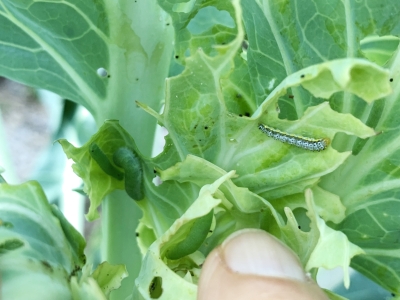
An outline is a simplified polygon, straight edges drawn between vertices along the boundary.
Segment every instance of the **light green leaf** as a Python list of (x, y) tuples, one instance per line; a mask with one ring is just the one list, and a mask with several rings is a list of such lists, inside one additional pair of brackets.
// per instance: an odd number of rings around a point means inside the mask
[(93, 278), (106, 296), (107, 298), (111, 291), (119, 288), (122, 280), (128, 276), (125, 266), (121, 265), (112, 265), (106, 262), (102, 262), (95, 270), (92, 275)]
[[(313, 215), (314, 232), (308, 234), (297, 229), (299, 216), (288, 210), (281, 211), (289, 220), (285, 227), (279, 216), (266, 200), (270, 201), (280, 207), (279, 201), (285, 198), (289, 207), (307, 207), (300, 196), (304, 189), (311, 187), (316, 190), (317, 206), (313, 209), (327, 221), (338, 223), (344, 219), (346, 208), (336, 195), (335, 189), (321, 189), (315, 186), (321, 178), (333, 172), (351, 158), (350, 150), (359, 151), (368, 140), (360, 140), (375, 136), (378, 132), (363, 123), (374, 125), (368, 118), (369, 112), (375, 113), (379, 107), (379, 101), (374, 104), (366, 104), (360, 97), (369, 102), (390, 95), (393, 85), (389, 81), (393, 73), (357, 56), (359, 47), (350, 39), (348, 59), (340, 39), (327, 33), (316, 35), (314, 31), (320, 28), (308, 28), (307, 38), (315, 44), (297, 43), (295, 39), (297, 32), (282, 24), (290, 24), (292, 19), (300, 23), (310, 19), (310, 11), (323, 11), (327, 8), (318, 2), (312, 10), (292, 4), (267, 1), (247, 1), (242, 3), (244, 10), (244, 22), (249, 40), (248, 61), (244, 61), (241, 49), (243, 34), (240, 21), (236, 19), (238, 35), (226, 46), (217, 46), (218, 54), (209, 51), (209, 44), (186, 57), (184, 61), (186, 68), (180, 75), (167, 80), (166, 108), (161, 115), (147, 109), (169, 132), (165, 150), (154, 162), (166, 158), (169, 163), (156, 170), (164, 181), (161, 186), (171, 182), (194, 183), (198, 186), (209, 183), (219, 174), (234, 169), (239, 176), (230, 182), (237, 188), (227, 189), (228, 182), (221, 186), (225, 200), (245, 214), (234, 214), (230, 210), (216, 212), (216, 231), (223, 227), (228, 234), (233, 228), (256, 227), (270, 231), (295, 249), (305, 265), (316, 246), (327, 238), (325, 234), (330, 228), (317, 222), (317, 217)], [(236, 66), (244, 67), (248, 65), (252, 83), (257, 95), (265, 95), (258, 103), (265, 100), (249, 119), (243, 116), (240, 109), (231, 105), (232, 95), (224, 92), (224, 84), (235, 72)], [(325, 138), (333, 142), (327, 149), (319, 153), (302, 150), (267, 137), (257, 127), (259, 122), (288, 133), (311, 138)], [(348, 22), (345, 12), (352, 8), (342, 7), (338, 13), (337, 24), (330, 20), (327, 24), (340, 29), (340, 22)], [(322, 262), (315, 259), (316, 264), (340, 265), (347, 267), (350, 259), (357, 251), (346, 252), (347, 261)], [(267, 26), (271, 30), (270, 41), (277, 46), (275, 53), (261, 33)], [(172, 13), (174, 22), (186, 21), (195, 15), (192, 10), (190, 15)], [(147, 228), (157, 228), (154, 215), (145, 219)], [(260, 220), (261, 209), (275, 213), (276, 218), (267, 218), (268, 213)], [(277, 23), (281, 25), (285, 41), (279, 40)], [(210, 238), (211, 249), (223, 239), (222, 233), (213, 243)], [(244, 204), (236, 200), (246, 193), (249, 200)], [(330, 97), (330, 104), (321, 102), (316, 96)], [(265, 81), (260, 79), (267, 67), (270, 77)], [(229, 10), (231, 17), (240, 13), (240, 8), (233, 2), (236, 14)], [(330, 56), (326, 47), (327, 42), (333, 39)], [(338, 231), (334, 236), (349, 244)], [(258, 94), (257, 86), (263, 81), (263, 91)], [(248, 105), (250, 112), (255, 106), (254, 98)], [(394, 33), (398, 29), (392, 24), (388, 30)], [(206, 254), (210, 249), (202, 245), (201, 251)], [(321, 238), (317, 223), (325, 232)], [(268, 6), (277, 12), (271, 16)], [(242, 85), (244, 96), (248, 86)], [(301, 51), (293, 50), (300, 45)], [(282, 68), (274, 68), (278, 63)], [(151, 210), (149, 205), (144, 210)]]
[(165, 232), (174, 221), (177, 218), (190, 206), (195, 197), (189, 196), (194, 194), (199, 191), (188, 184), (184, 185), (179, 185), (174, 182), (166, 182), (159, 186), (153, 185), (154, 170), (162, 167), (177, 160), (177, 155), (172, 153), (174, 148), (171, 144), (167, 145), (166, 149), (171, 149), (170, 154), (163, 154), (153, 159), (149, 159), (143, 156), (138, 150), (135, 143), (129, 134), (120, 126), (118, 121), (112, 120), (108, 120), (90, 140), (86, 144), (79, 148), (75, 147), (65, 140), (59, 140), (68, 157), (74, 160), (73, 168), (75, 173), (83, 179), (84, 185), (84, 190), (88, 195), (90, 199), (90, 205), (87, 217), (90, 220), (94, 220), (99, 216), (97, 210), (105, 196), (115, 190), (125, 190), (124, 180), (120, 180), (107, 174), (90, 155), (90, 144), (95, 143), (100, 147), (111, 163), (113, 162), (113, 155), (120, 147), (127, 147), (134, 150), (142, 161), (143, 173), (143, 186), (145, 198), (135, 203), (142, 208), (144, 214), (141, 221), (149, 228), (156, 230), (155, 235), (159, 236)]
[[(310, 82), (306, 80), (302, 83), (303, 87), (311, 92), (315, 97), (326, 98), (331, 97), (333, 93), (341, 91), (349, 92), (358, 96), (368, 102), (370, 102), (388, 95), (392, 92), (389, 80), (389, 72), (365, 60), (352, 60), (344, 59), (342, 60), (334, 60), (317, 66), (319, 70), (315, 70), (319, 75), (318, 80)], [(308, 78), (308, 74), (309, 68), (301, 70), (305, 73), (304, 77)], [(314, 70), (310, 70), (312, 78)]]
[(0, 255), (0, 261), (1, 265), (0, 272), (2, 279), (2, 299), (29, 299), (36, 300), (52, 298), (53, 299), (69, 299), (71, 296), (68, 279), (68, 274), (63, 268), (55, 267), (37, 259), (33, 259), (23, 255), (4, 255)]
[(314, 249), (317, 244), (320, 237), (320, 234), (315, 224), (314, 220), (307, 219), (297, 213), (295, 216), (296, 211), (293, 211), (289, 208), (285, 208), (284, 212), (286, 216), (287, 220), (286, 224), (280, 228), (273, 228), (272, 232), (289, 246), (298, 256), (304, 268), (305, 267)]
[(106, 299), (95, 281), (91, 278), (81, 279), (79, 285), (77, 279), (86, 260), (83, 252), (85, 245), (85, 240), (66, 220), (59, 210), (49, 204), (39, 184), (35, 182), (28, 182), (21, 185), (14, 186), (4, 183), (0, 184), (0, 273), (2, 280), (2, 298), (7, 299), (95, 299)]
[(190, 231), (194, 220), (206, 215), (222, 201), (213, 197), (220, 185), (234, 175), (234, 172), (230, 172), (221, 177), (212, 184), (203, 186), (200, 191), (198, 197), (184, 214), (178, 219), (174, 223), (166, 232), (151, 245), (145, 256), (140, 274), (136, 282), (139, 291), (144, 299), (148, 299), (157, 298), (152, 296), (155, 291), (157, 285), (162, 285), (157, 288), (159, 294), (165, 299), (195, 299), (197, 292), (197, 286), (176, 275), (168, 266), (168, 264), (174, 265), (176, 269), (182, 269), (193, 270), (193, 268), (198, 269), (204, 258), (200, 261), (194, 256), (183, 258), (177, 262), (182, 264), (181, 268), (174, 262), (169, 261), (164, 257), (168, 248), (177, 243)]
[(136, 235), (138, 243), (138, 246), (141, 252), (142, 256), (145, 256), (146, 253), (151, 244), (156, 240), (156, 237), (154, 232), (151, 228), (147, 227), (143, 221), (139, 223), (137, 230), (136, 228)]
[[(200, 187), (206, 184), (210, 181), (214, 181), (226, 174), (226, 171), (201, 158), (189, 154), (184, 161), (166, 170), (159, 172), (162, 180), (166, 181), (173, 180), (180, 182), (189, 182), (194, 183)], [(225, 197), (229, 202), (224, 204), (230, 207), (234, 206), (244, 213), (248, 213), (259, 212), (266, 204), (265, 200), (252, 193), (246, 188), (242, 188), (235, 186), (231, 180), (227, 180), (220, 188), (225, 195)]]
[(296, 252), (305, 269), (309, 271), (315, 268), (323, 267), (327, 269), (332, 269), (339, 266), (343, 268), (344, 272), (344, 281), (347, 288), (349, 285), (349, 277), (348, 270), (351, 258), (356, 255), (364, 254), (364, 251), (359, 247), (348, 241), (347, 237), (340, 231), (336, 231), (327, 226), (325, 222), (320, 218), (317, 212), (317, 208), (314, 202), (312, 191), (309, 188), (305, 193), (305, 202), (307, 206), (306, 216), (303, 216), (295, 211), (292, 211), (289, 207), (285, 207), (284, 211), (287, 218), (287, 224), (281, 228), (281, 231), (274, 230), (275, 234)]
[[(380, 134), (367, 140), (362, 140), (342, 134), (337, 134), (333, 146), (342, 151), (352, 150), (354, 155), (348, 158), (337, 170), (323, 178), (321, 185), (325, 190), (338, 195), (346, 209), (346, 217), (340, 225), (333, 228), (343, 231), (351, 241), (364, 249), (367, 255), (357, 256), (352, 260), (352, 266), (394, 293), (399, 293), (399, 280), (398, 257), (395, 253), (399, 220), (393, 212), (397, 210), (397, 202), (399, 191), (397, 171), (399, 152), (398, 130), (399, 126), (397, 114), (399, 110), (399, 55), (394, 46), (389, 51), (384, 36), (391, 35), (390, 40), (396, 42), (400, 34), (400, 21), (393, 17), (400, 12), (400, 7), (397, 1), (386, 1), (384, 6), (378, 1), (343, 2), (339, 1), (316, 1), (303, 3), (260, 0), (243, 2), (244, 22), (249, 42), (247, 61), (258, 103), (269, 97), (272, 90), (289, 75), (297, 74), (300, 70), (322, 62), (330, 62), (336, 59), (362, 57), (365, 52), (365, 57), (389, 67), (389, 81), (382, 86), (392, 85), (393, 94), (371, 104), (367, 104), (349, 93), (336, 93), (329, 99), (331, 107), (338, 112), (351, 113)], [(320, 103), (320, 99), (315, 98), (301, 85), (291, 87), (286, 95), (282, 94), (279, 99), (280, 117), (294, 119), (301, 117), (309, 106)], [(366, 48), (368, 41), (373, 41), (373, 53)], [(321, 83), (321, 91), (325, 93), (327, 83)], [(382, 53), (383, 57), (377, 57), (376, 53)], [(377, 91), (381, 87), (375, 86)]]
[(399, 293), (399, 278), (400, 270), (398, 266), (399, 259), (396, 249), (398, 249), (397, 234), (400, 222), (397, 214), (400, 189), (398, 166), (400, 152), (400, 141), (398, 133), (399, 125), (397, 113), (400, 109), (400, 92), (397, 77), (400, 61), (400, 56), (398, 50), (391, 63), (390, 72), (394, 80), (392, 95), (382, 100), (378, 108), (371, 111), (370, 120), (376, 124), (375, 130), (380, 134), (362, 143), (355, 144), (355, 146), (361, 147), (358, 154), (350, 158), (339, 169), (323, 180), (321, 186), (326, 189), (339, 195), (343, 203), (347, 208), (346, 217), (335, 229), (343, 231), (348, 237), (351, 242), (363, 248), (367, 255), (355, 257), (352, 261), (352, 267), (378, 283), (393, 293)]
[[(357, 135), (363, 138), (374, 135), (374, 131), (363, 124), (351, 115), (342, 115), (332, 110), (327, 103), (308, 109), (303, 117), (296, 121), (281, 120), (276, 110), (275, 104), (288, 88), (306, 81), (311, 85), (321, 84), (325, 70), (335, 73), (335, 63), (329, 63), (308, 68), (309, 78), (302, 79), (299, 73), (288, 77), (254, 114), (251, 119), (232, 114), (226, 109), (224, 95), (220, 80), (230, 75), (232, 62), (237, 60), (238, 52), (225, 50), (220, 56), (210, 57), (200, 50), (186, 59), (186, 68), (183, 73), (167, 81), (167, 94), (165, 111), (159, 118), (169, 133), (169, 139), (176, 148), (165, 149), (164, 155), (170, 155), (168, 150), (177, 152), (182, 161), (188, 153), (204, 158), (225, 170), (235, 169), (240, 176), (235, 182), (240, 186), (246, 186), (252, 191), (268, 199), (277, 198), (295, 193), (299, 193), (316, 182), (320, 176), (333, 171), (348, 157), (349, 153), (338, 153), (331, 148), (321, 153), (308, 152), (276, 141), (263, 135), (257, 127), (260, 121), (284, 131), (310, 137), (332, 139), (337, 132)], [(238, 37), (229, 44), (231, 48), (239, 50), (241, 46), (241, 27), (238, 21)], [(382, 77), (388, 79), (388, 73), (373, 64), (365, 62), (367, 70), (371, 68), (383, 74)], [(346, 89), (356, 78), (351, 76), (341, 88)], [(358, 61), (348, 60), (348, 66), (358, 66)], [(335, 92), (338, 86), (332, 85), (331, 92)], [(367, 72), (369, 80), (374, 76)], [(339, 70), (346, 73), (346, 67)], [(391, 92), (388, 88), (385, 93)]]
[(334, 60), (324, 63), (308, 67), (290, 75), (283, 80), (267, 97), (254, 114), (254, 117), (258, 117), (270, 107), (278, 101), (279, 97), (284, 96), (289, 88), (295, 87), (301, 84), (306, 89), (315, 97), (328, 98), (340, 91), (350, 92), (364, 99), (365, 101), (370, 102), (389, 95), (392, 91), (389, 79), (389, 71), (382, 68), (368, 61), (359, 59), (343, 59), (339, 60)]
[[(22, 246), (13, 250), (20, 254), (40, 261), (44, 261), (47, 265), (61, 266), (68, 273), (72, 272), (76, 266), (80, 267), (84, 264), (85, 258), (83, 251), (85, 245), (85, 241), (82, 237), (71, 225), (66, 223), (65, 219), (58, 213), (54, 215), (51, 207), (48, 203), (46, 197), (38, 183), (34, 182), (28, 182), (24, 184), (15, 186), (6, 184), (0, 184), (0, 218), (2, 225), (0, 229), (2, 237), (6, 236), (8, 240), (18, 240), (22, 242)], [(74, 239), (73, 243), (70, 242)]]
[(85, 265), (83, 268), (81, 276), (79, 278), (76, 276), (71, 277), (71, 281), (70, 281), (72, 297), (73, 300), (87, 299), (88, 300), (95, 299), (104, 300), (108, 299), (98, 284), (98, 283), (94, 278), (90, 277), (91, 266)]
[[(207, 253), (216, 245), (222, 242), (227, 235), (226, 231), (231, 232), (233, 227), (240, 228), (263, 228), (278, 236), (296, 252), (307, 269), (322, 267), (333, 268), (340, 266), (347, 269), (353, 256), (364, 252), (358, 247), (349, 242), (343, 233), (330, 229), (318, 215), (317, 212), (338, 222), (344, 218), (344, 207), (335, 196), (317, 187), (319, 206), (315, 205), (309, 194), (309, 199), (304, 205), (309, 211), (308, 216), (311, 221), (311, 232), (306, 232), (298, 229), (298, 224), (295, 217), (289, 208), (285, 208), (285, 212), (288, 222), (285, 226), (281, 218), (268, 203), (260, 198), (258, 206), (254, 206), (258, 197), (246, 189), (236, 187), (231, 180), (227, 180), (219, 188), (223, 195), (223, 210), (232, 210), (232, 214), (223, 213), (233, 221), (229, 228), (221, 224), (220, 217), (216, 213), (217, 223), (212, 236), (208, 238), (206, 244), (211, 244), (211, 248), (203, 245), (200, 250)], [(218, 174), (223, 174), (224, 171), (201, 159), (189, 155), (185, 161), (167, 170), (161, 172), (161, 179), (166, 180), (188, 181), (201, 185), (206, 175), (212, 178)], [(253, 212), (253, 215), (241, 215), (234, 211), (234, 207), (240, 210), (246, 207), (245, 203), (253, 203), (253, 209), (245, 212)], [(338, 242), (343, 244), (343, 253), (338, 253), (336, 246)], [(297, 207), (295, 202), (286, 201), (295, 209)], [(329, 199), (335, 202), (324, 205)], [(267, 217), (267, 224), (260, 220)], [(303, 206), (299, 198), (297, 205)], [(271, 215), (276, 219), (275, 223), (271, 219)], [(221, 228), (225, 230), (223, 235)], [(348, 285), (348, 276), (346, 283)]]
[[(52, 91), (64, 98), (69, 99), (85, 106), (90, 111), (99, 127), (107, 119), (120, 119), (121, 123), (135, 138), (138, 145), (150, 153), (153, 135), (156, 124), (154, 120), (143, 111), (126, 108), (136, 100), (143, 102), (158, 111), (161, 107), (161, 101), (164, 96), (164, 82), (168, 74), (173, 48), (173, 31), (170, 18), (157, 4), (155, 0), (134, 2), (125, 0), (114, 1), (104, 0), (89, 2), (73, 0), (46, 2), (40, 2), (28, 0), (0, 0), (0, 75), (31, 86)], [(140, 132), (130, 129), (140, 127), (145, 124)]]
[[(289, 75), (309, 66), (337, 59), (362, 57), (359, 42), (369, 35), (389, 35), (400, 36), (400, 30), (399, 21), (393, 17), (400, 12), (397, 0), (389, 0), (383, 5), (378, 1), (343, 2), (339, 0), (327, 1), (316, 1), (304, 3), (281, 1), (259, 0), (250, 0), (242, 3), (243, 7), (244, 23), (249, 43), (247, 54), (250, 74), (259, 105), (275, 87)], [(281, 103), (282, 115), (291, 118), (300, 117), (307, 107), (321, 102), (301, 87), (293, 87), (290, 94), (295, 98), (282, 97)], [(352, 112), (357, 116), (361, 116), (365, 106), (358, 101), (354, 96), (346, 94), (339, 94), (330, 100), (332, 104)]]
[(305, 194), (306, 201), (309, 209), (307, 215), (314, 224), (319, 232), (319, 238), (306, 264), (306, 270), (322, 267), (326, 269), (333, 269), (339, 266), (343, 268), (344, 274), (344, 283), (346, 288), (350, 286), (349, 267), (351, 258), (356, 255), (365, 254), (365, 252), (359, 247), (349, 241), (345, 234), (339, 231), (336, 231), (327, 226), (323, 220), (318, 216), (315, 210), (315, 206), (311, 190), (307, 190)]
[[(118, 121), (107, 121), (99, 130), (97, 134), (92, 137), (84, 146), (77, 148), (65, 140), (58, 140), (67, 156), (75, 162), (72, 167), (75, 173), (83, 179), (85, 192), (89, 196), (91, 203), (87, 216), (88, 220), (93, 220), (99, 217), (97, 209), (106, 195), (117, 189), (124, 189), (124, 180), (120, 180), (105, 173), (96, 160), (90, 155), (90, 147), (94, 142), (107, 157), (110, 164), (117, 168), (113, 162), (113, 154), (121, 147), (129, 146), (136, 150), (137, 148), (129, 134), (119, 125)], [(122, 173), (124, 171), (120, 169)]]
[(58, 207), (53, 204), (51, 207), (52, 214), (57, 217), (59, 221), (64, 234), (68, 242), (71, 246), (73, 252), (72, 252), (74, 256), (74, 260), (79, 262), (83, 265), (86, 261), (86, 258), (84, 254), (85, 246), (86, 246), (86, 242), (82, 235), (71, 225), (58, 208)]
[[(247, 174), (236, 180), (237, 184), (247, 186), (253, 191), (268, 199), (274, 199), (294, 193), (301, 192), (312, 184), (311, 180), (331, 172), (339, 166), (350, 154), (349, 152), (339, 153), (330, 146), (325, 150), (319, 153), (296, 148), (290, 145), (284, 144), (267, 136), (255, 128), (254, 136), (248, 137), (250, 126), (237, 133), (235, 139), (241, 144), (236, 149), (237, 153), (233, 153), (234, 146), (225, 155), (224, 160), (229, 162), (231, 168), (235, 168), (239, 174)], [(365, 137), (374, 135), (374, 131), (349, 114), (340, 114), (332, 110), (326, 102), (306, 110), (302, 118), (297, 121), (280, 120), (275, 109), (270, 109), (260, 118), (260, 122), (282, 131), (308, 137), (326, 138), (332, 140), (338, 131)], [(254, 127), (259, 123), (254, 122)]]
[[(315, 208), (319, 216), (326, 222), (330, 221), (337, 224), (341, 222), (345, 218), (345, 214), (346, 208), (341, 202), (339, 196), (324, 190), (318, 186), (315, 186), (311, 188), (314, 196)], [(283, 214), (285, 206), (289, 208), (293, 211), (296, 209), (301, 208), (307, 209), (307, 205), (304, 197), (304, 193), (301, 193), (277, 199), (275, 201), (271, 201), (271, 203), (276, 210)]]
[[(102, 78), (96, 74), (96, 70), (101, 67), (108, 69), (110, 65), (109, 50), (106, 44), (110, 34), (106, 17), (104, 3), (87, 5), (71, 2), (57, 2), (51, 3), (24, 1), (9, 1), (5, 0), (0, 3), (1, 11), (0, 16), (2, 27), (1, 44), (1, 74), (28, 84), (54, 91), (64, 97), (75, 100), (93, 110), (93, 100), (100, 98), (104, 98), (106, 94), (107, 78)], [(7, 59), (7, 53), (12, 53), (20, 59)], [(63, 11), (64, 18), (59, 17), (59, 11)], [(91, 47), (85, 47), (90, 40)], [(88, 99), (91, 95), (92, 99)]]
[[(206, 2), (193, 0), (182, 2), (180, 0), (166, 1), (159, 0), (158, 3), (170, 15), (173, 20), (173, 24), (175, 31), (175, 59), (184, 65), (186, 57), (195, 53), (200, 46), (205, 53), (212, 56), (219, 52), (219, 47), (224, 48), (224, 45), (228, 44), (233, 40), (237, 38), (236, 18), (232, 13), (234, 4), (229, 1), (222, 1), (214, 0)], [(214, 34), (217, 29), (218, 34)]]

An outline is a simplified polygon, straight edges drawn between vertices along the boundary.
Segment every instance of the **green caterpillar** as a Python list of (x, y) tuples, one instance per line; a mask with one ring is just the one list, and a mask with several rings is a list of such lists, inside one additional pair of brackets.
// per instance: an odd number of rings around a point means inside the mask
[(139, 157), (131, 150), (125, 147), (120, 148), (114, 153), (113, 158), (114, 163), (125, 171), (125, 189), (127, 193), (132, 199), (137, 200), (141, 200), (144, 198), (143, 185), (143, 173), (141, 163)]
[(91, 143), (89, 147), (89, 151), (90, 155), (96, 162), (105, 173), (119, 180), (123, 180), (124, 176), (124, 174), (117, 169), (117, 168), (112, 165), (105, 153), (101, 150), (97, 144), (93, 142), (94, 143)]
[(190, 254), (194, 252), (199, 248), (206, 238), (209, 232), (210, 228), (213, 218), (213, 209), (208, 214), (204, 216), (197, 219), (193, 224), (191, 229), (185, 239), (183, 240), (167, 251), (166, 255), (167, 259), (176, 260)]

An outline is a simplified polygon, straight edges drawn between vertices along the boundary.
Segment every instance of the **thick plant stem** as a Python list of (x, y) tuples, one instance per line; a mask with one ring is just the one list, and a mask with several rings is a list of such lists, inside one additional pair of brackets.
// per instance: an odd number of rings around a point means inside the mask
[[(98, 126), (102, 125), (105, 119), (117, 119), (125, 130), (133, 137), (139, 150), (143, 155), (150, 156), (157, 121), (138, 107), (134, 101), (139, 101), (156, 110), (160, 109), (161, 104), (164, 97), (165, 79), (168, 75), (173, 48), (173, 31), (170, 18), (158, 5), (156, 0), (137, 1), (139, 2), (119, 0), (118, 5), (114, 2), (105, 2), (111, 19), (116, 22), (110, 24), (110, 35), (115, 44), (110, 46), (110, 62), (108, 70), (112, 76), (107, 89), (107, 99), (99, 103), (99, 107), (95, 108), (95, 118)], [(125, 191), (119, 191), (111, 194), (103, 200), (102, 213), (102, 259), (112, 264), (125, 264), (129, 274), (128, 278), (123, 280), (121, 288), (111, 293), (110, 299), (120, 300), (131, 296), (135, 287), (135, 280), (140, 270), (142, 258), (136, 243), (136, 230), (141, 213), (138, 206), (127, 195)], [(120, 16), (122, 10), (124, 17)]]
[[(123, 299), (131, 295), (135, 286), (135, 281), (140, 270), (142, 257), (137, 246), (136, 237), (136, 229), (138, 225), (138, 221), (142, 214), (139, 207), (135, 203), (135, 201), (128, 196), (125, 191), (115, 191), (103, 200), (102, 209), (102, 261), (107, 261), (112, 264), (122, 264), (126, 266), (129, 276), (122, 281), (122, 286), (110, 294), (110, 299), (116, 300)], [(141, 152), (147, 154), (151, 151), (156, 122), (151, 116), (145, 114), (143, 111), (137, 112), (135, 118), (130, 122), (126, 120), (131, 120), (129, 109), (124, 112), (110, 109), (111, 115), (118, 115), (121, 124), (131, 135), (135, 140)], [(143, 128), (139, 132), (137, 128)], [(130, 127), (126, 125), (130, 123)], [(117, 105), (116, 107), (122, 107)]]
[(123, 280), (121, 288), (112, 292), (110, 299), (123, 299), (132, 294), (136, 277), (137, 277), (140, 269), (141, 255), (137, 247), (136, 240), (135, 230), (138, 224), (141, 213), (138, 207), (131, 198), (128, 197), (125, 191), (116, 191), (107, 197), (103, 202), (102, 224), (103, 228), (102, 250), (102, 255), (110, 264), (124, 264), (129, 272), (129, 276)]

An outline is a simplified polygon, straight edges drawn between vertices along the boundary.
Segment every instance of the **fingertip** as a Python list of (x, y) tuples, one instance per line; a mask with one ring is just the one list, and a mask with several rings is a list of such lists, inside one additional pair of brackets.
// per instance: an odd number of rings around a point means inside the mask
[(223, 244), (215, 249), (209, 254), (203, 267), (198, 286), (198, 299), (213, 299), (217, 300), (232, 299), (291, 299), (296, 296), (296, 300), (305, 299), (328, 299), (318, 286), (306, 276), (298, 259), (292, 251), (278, 240), (264, 231), (251, 229), (237, 232), (226, 239)]
[(305, 274), (300, 262), (298, 258), (293, 251), (273, 236), (262, 230), (249, 229), (236, 232), (223, 242), (222, 247), (223, 258), (229, 268), (233, 271), (238, 273), (283, 278), (289, 278), (305, 282), (309, 279)]

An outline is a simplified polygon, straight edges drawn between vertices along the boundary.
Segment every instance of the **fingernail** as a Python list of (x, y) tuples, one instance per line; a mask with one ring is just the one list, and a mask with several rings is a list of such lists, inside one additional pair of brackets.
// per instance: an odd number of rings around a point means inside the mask
[(299, 280), (300, 281), (306, 282), (307, 278), (299, 260), (291, 250), (277, 239), (264, 231), (253, 229), (242, 230), (231, 236), (223, 242), (221, 254), (227, 265), (231, 270), (238, 273)]

